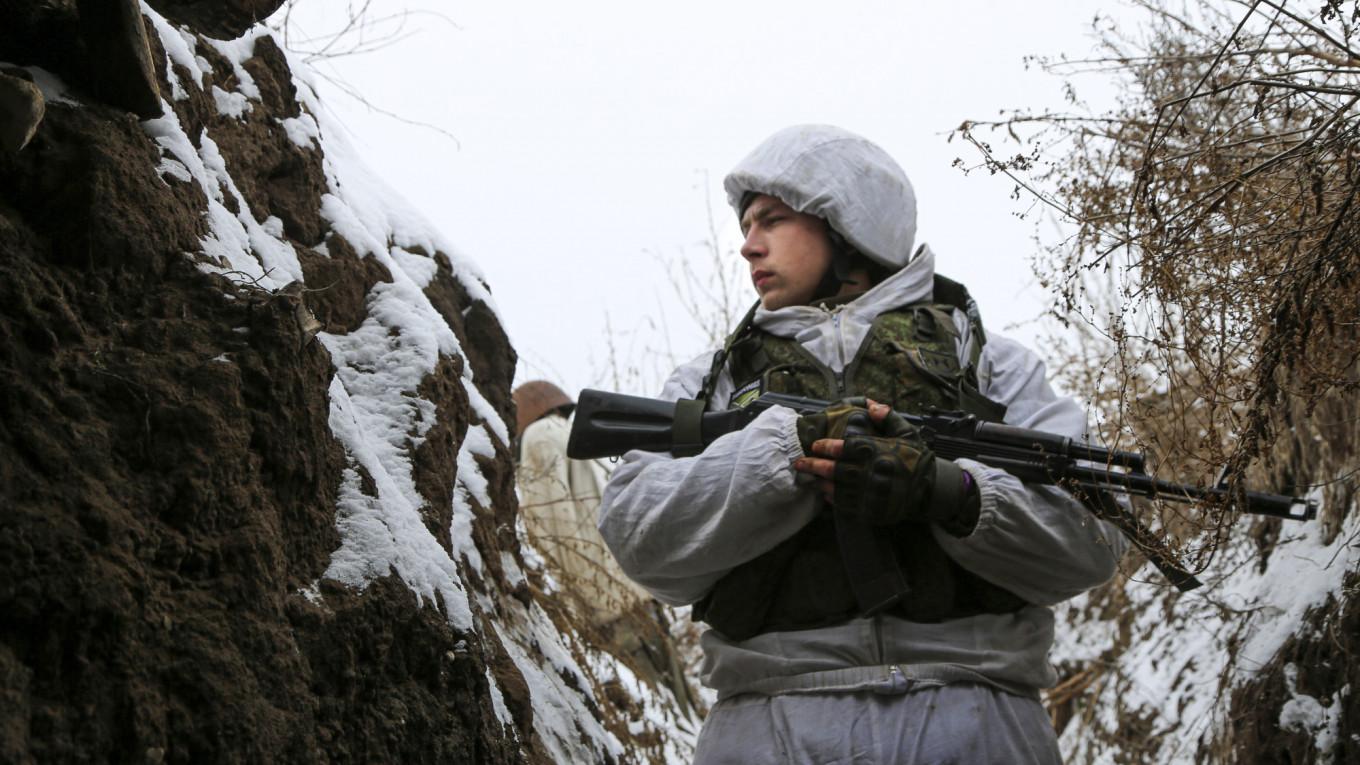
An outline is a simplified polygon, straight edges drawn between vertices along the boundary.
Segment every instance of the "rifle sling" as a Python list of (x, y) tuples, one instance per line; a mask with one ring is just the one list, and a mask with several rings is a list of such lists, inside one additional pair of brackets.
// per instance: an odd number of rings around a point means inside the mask
[(705, 401), (700, 399), (681, 399), (676, 402), (674, 418), (672, 426), (672, 454), (679, 457), (692, 456), (702, 453), (704, 446), (702, 439), (702, 418), (705, 408)]

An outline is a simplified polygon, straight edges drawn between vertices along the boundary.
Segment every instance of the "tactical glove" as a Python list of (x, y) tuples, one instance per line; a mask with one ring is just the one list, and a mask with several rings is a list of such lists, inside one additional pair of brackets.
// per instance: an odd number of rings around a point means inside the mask
[(842, 439), (853, 433), (866, 434), (874, 432), (876, 428), (869, 415), (865, 397), (843, 399), (819, 413), (800, 417), (795, 425), (805, 455), (812, 455), (812, 443), (821, 439)]
[(976, 524), (980, 507), (978, 498), (965, 472), (951, 460), (937, 458), (916, 433), (896, 437), (852, 436), (845, 439), (844, 451), (837, 462), (833, 480), (836, 511), (848, 513), (874, 525), (890, 525), (904, 522), (937, 523), (955, 536), (967, 536)]
[(805, 454), (812, 455), (811, 444), (820, 439), (844, 439), (845, 445), (833, 476), (837, 512), (845, 512), (874, 525), (890, 525), (902, 522), (936, 522), (956, 536), (967, 536), (977, 523), (980, 501), (967, 474), (952, 461), (937, 458), (920, 437), (918, 429), (893, 411), (876, 425), (868, 414), (866, 398), (847, 398), (817, 414), (800, 417), (796, 429)]
[(979, 500), (965, 471), (950, 460), (940, 459), (917, 436), (890, 438), (871, 436), (852, 436), (846, 439), (845, 451), (836, 462), (834, 481), (836, 510), (854, 515), (875, 526), (901, 523), (936, 523), (955, 536), (967, 536), (978, 523)]
[(836, 464), (833, 481), (835, 488), (834, 498), (836, 509), (875, 525), (889, 525), (903, 521), (930, 498), (933, 490), (935, 457), (929, 449), (908, 439), (871, 436), (852, 436), (845, 440), (844, 450)]

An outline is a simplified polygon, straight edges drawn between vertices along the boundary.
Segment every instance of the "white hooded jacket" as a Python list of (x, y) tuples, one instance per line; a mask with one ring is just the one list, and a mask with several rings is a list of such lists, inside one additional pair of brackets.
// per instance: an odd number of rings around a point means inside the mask
[(602, 467), (592, 460), (574, 460), (566, 457), (570, 424), (568, 418), (550, 413), (527, 426), (521, 436), (521, 458), (516, 471), (521, 514), (527, 539), (544, 559), (552, 576), (557, 579), (568, 605), (579, 612), (579, 616), (598, 625), (606, 625), (650, 598), (623, 574), (600, 538), (593, 522), (605, 479)]
[[(1098, 520), (1065, 492), (1050, 486), (1026, 485), (1005, 472), (967, 460), (958, 461), (978, 485), (981, 507), (975, 531), (960, 539), (935, 528), (938, 544), (959, 564), (1031, 603), (1015, 613), (978, 615), (929, 625), (881, 615), (823, 628), (767, 633), (736, 643), (709, 629), (702, 638), (706, 658), (701, 679), (723, 698), (746, 691), (772, 694), (820, 690), (905, 690), (913, 683), (981, 682), (1028, 696), (1056, 681), (1046, 657), (1054, 636), (1051, 606), (1110, 579), (1125, 543), (1115, 528)], [(774, 406), (742, 430), (720, 437), (696, 457), (675, 458), (667, 454), (629, 452), (604, 489), (599, 530), (626, 573), (664, 602), (679, 605), (697, 602), (729, 571), (792, 536), (818, 513), (819, 495), (810, 479), (794, 471), (791, 463), (802, 455), (793, 410)], [(853, 301), (832, 307), (794, 306), (755, 313), (754, 324), (773, 335), (792, 338), (838, 374), (854, 356), (878, 314), (931, 298), (935, 255), (924, 245), (906, 266)], [(979, 387), (982, 394), (1007, 406), (1006, 423), (1081, 438), (1085, 433), (1085, 414), (1073, 401), (1057, 397), (1047, 382), (1043, 363), (1022, 345), (990, 333), (979, 358)], [(677, 369), (662, 389), (662, 399), (696, 398), (713, 358), (710, 352)], [(783, 162), (804, 160), (797, 151), (757, 152), (728, 179), (743, 173), (753, 177), (785, 177), (788, 167), (759, 168), (762, 156), (779, 155)], [(708, 402), (710, 409), (727, 409), (734, 384), (724, 369)], [(967, 364), (973, 342), (967, 317), (955, 311), (961, 363)], [(902, 241), (901, 233), (841, 232), (852, 241)], [(820, 140), (821, 147), (848, 146), (864, 162), (862, 149), (851, 142)], [(859, 226), (876, 225), (876, 218), (859, 217)]]

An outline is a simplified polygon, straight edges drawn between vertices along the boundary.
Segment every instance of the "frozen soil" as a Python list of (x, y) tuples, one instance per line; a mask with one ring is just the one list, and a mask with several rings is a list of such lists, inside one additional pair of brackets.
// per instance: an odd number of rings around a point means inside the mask
[[(507, 422), (515, 422), (510, 393), (516, 359), (480, 272), (370, 172), (322, 107), (304, 66), (296, 71), (271, 34), (257, 27), (228, 42), (204, 34), (232, 35), (275, 0), (153, 2), (142, 6), (166, 115), (142, 122), (88, 94), (89, 66), (72, 0), (0, 0), (0, 60), (44, 89), (47, 113), (33, 141), (17, 155), (0, 155), (0, 621), (0, 762), (254, 763), (429, 762), (683, 762), (692, 750), (695, 713), (654, 672), (654, 657), (610, 649), (609, 639), (567, 610), (555, 586), (520, 544)], [(651, 648), (670, 640), (664, 619), (639, 613), (631, 626)]]
[(1320, 608), (1313, 610), (1270, 662), (1254, 678), (1233, 693), (1231, 707), (1239, 713), (1232, 717), (1225, 741), (1239, 764), (1360, 763), (1360, 737), (1354, 733), (1360, 712), (1360, 606), (1352, 595), (1360, 586), (1360, 575), (1348, 575), (1341, 598), (1332, 597)]
[[(222, 117), (204, 88), (173, 105), (189, 136), (209, 130), (256, 218), (277, 217), (299, 253), (309, 289), (264, 290), (246, 280), (204, 273), (191, 258), (208, 232), (203, 191), (158, 175), (159, 152), (135, 117), (95, 102), (51, 103), (35, 140), (19, 155), (0, 157), (0, 577), (0, 760), (7, 762), (513, 762), (545, 759), (507, 733), (488, 702), (488, 677), (515, 674), (508, 657), (453, 629), (445, 616), (389, 574), (359, 593), (321, 577), (339, 541), (335, 507), (345, 456), (328, 423), (332, 359), (298, 319), (301, 303), (331, 332), (345, 332), (364, 320), (369, 289), (392, 278), (375, 260), (359, 258), (317, 213), (325, 186), (320, 154), (290, 142), (274, 120), (300, 113), (283, 54), (264, 36), (246, 66), (261, 91), (257, 120)], [(492, 312), (455, 284), (446, 258), (429, 288), (442, 315), (460, 337), (493, 406), (507, 420), (514, 355)], [(451, 358), (424, 388), (439, 408), (440, 427), (424, 439), (420, 486), (430, 523), (447, 547), (455, 447), (472, 415), (461, 387), (439, 381), (462, 372)], [(473, 526), (490, 550), (515, 506), (507, 451), (481, 465), (494, 505)], [(216, 79), (226, 82), (233, 70), (211, 47), (199, 48)], [(511, 708), (528, 709), (522, 682), (501, 684)], [(70, 88), (79, 100), (78, 65), (37, 61), (71, 73)], [(166, 57), (152, 34), (164, 93)], [(22, 58), (14, 49), (0, 51), (0, 60)], [(307, 249), (326, 241), (329, 257)]]

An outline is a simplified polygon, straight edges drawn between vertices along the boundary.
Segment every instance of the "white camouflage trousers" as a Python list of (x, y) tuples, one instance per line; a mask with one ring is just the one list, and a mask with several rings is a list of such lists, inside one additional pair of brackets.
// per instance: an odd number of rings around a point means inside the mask
[(1061, 763), (1056, 734), (1040, 701), (973, 684), (951, 684), (917, 689), (902, 695), (881, 695), (870, 692), (846, 693), (804, 693), (773, 696), (746, 694), (720, 700), (708, 714), (697, 744), (695, 765), (785, 765), (789, 764), (848, 765), (1052, 765)]

